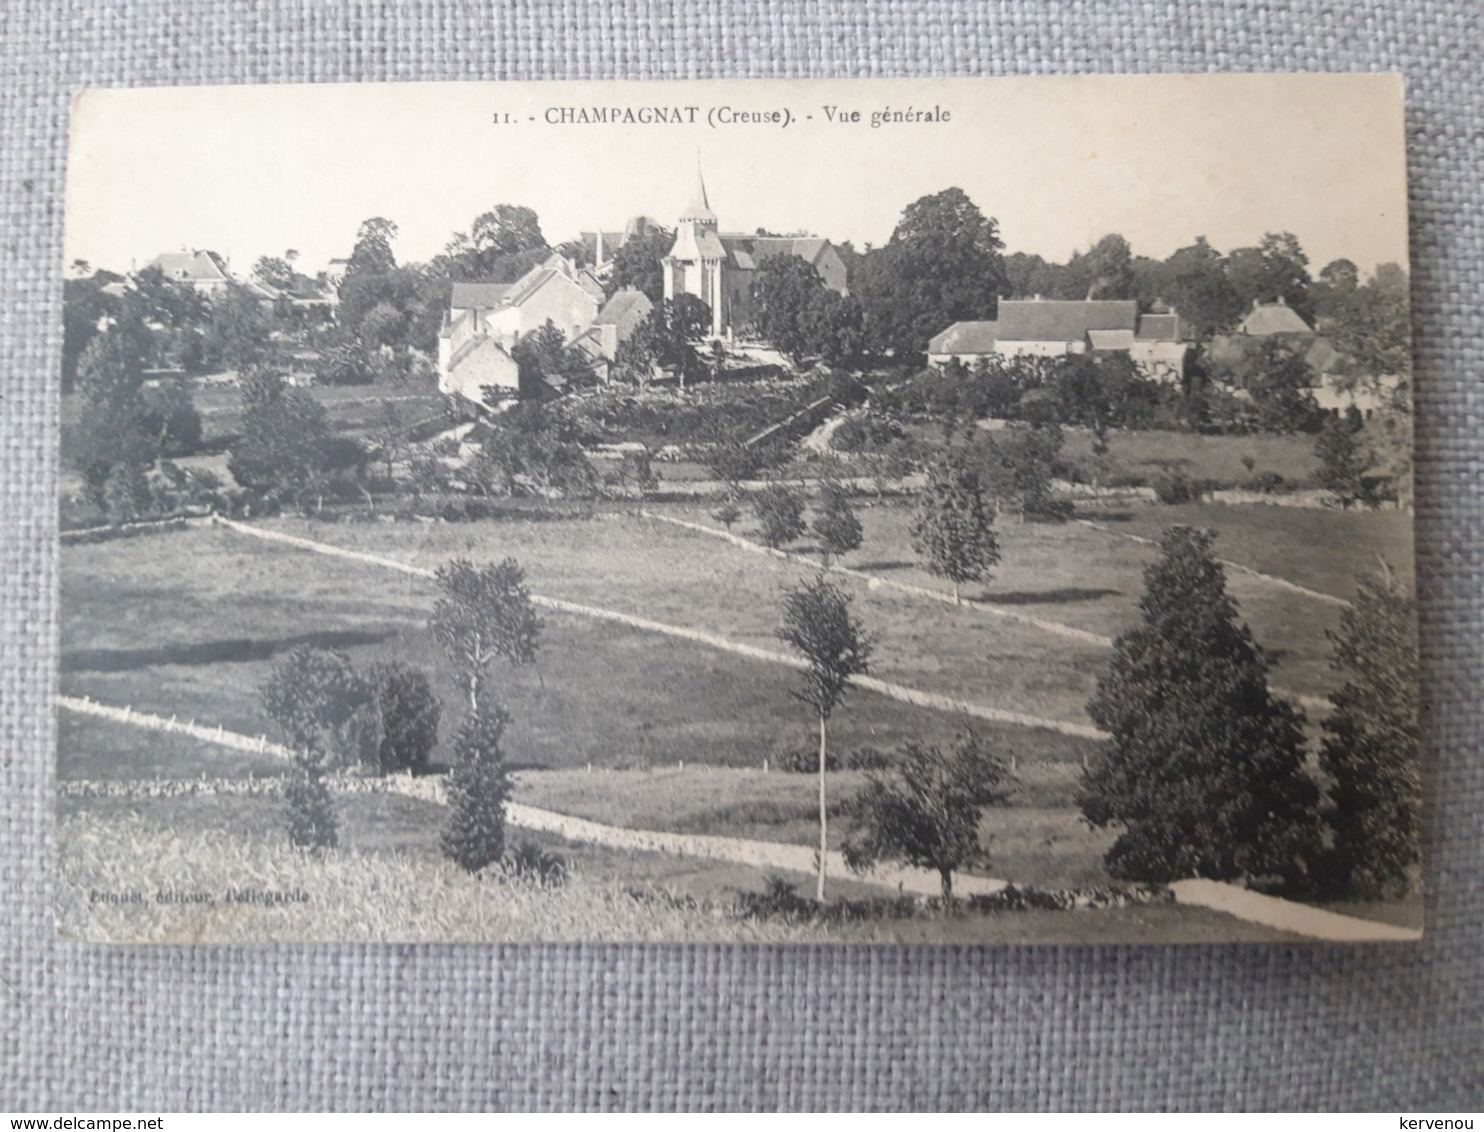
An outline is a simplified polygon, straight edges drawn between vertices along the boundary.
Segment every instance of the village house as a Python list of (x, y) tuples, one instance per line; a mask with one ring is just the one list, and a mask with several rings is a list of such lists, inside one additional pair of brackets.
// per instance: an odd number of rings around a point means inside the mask
[(795, 255), (814, 267), (827, 287), (843, 295), (848, 293), (847, 268), (837, 249), (826, 239), (814, 236), (769, 236), (719, 232), (719, 218), (711, 208), (703, 180), (698, 169), (696, 194), (680, 218), (675, 243), (663, 264), (665, 300), (670, 301), (680, 294), (691, 294), (706, 303), (712, 315), (711, 336), (728, 337), (749, 327), (754, 319), (753, 290), (757, 268), (769, 258), (782, 255)]
[(1276, 338), (1287, 342), (1301, 352), (1313, 376), (1310, 394), (1319, 409), (1334, 412), (1345, 412), (1352, 408), (1367, 416), (1376, 409), (1385, 407), (1394, 395), (1401, 379), (1393, 374), (1371, 381), (1360, 381), (1341, 372), (1343, 357), (1326, 336), (1320, 334), (1281, 298), (1267, 304), (1256, 301), (1233, 332), (1213, 339), (1209, 348), (1210, 358), (1218, 363), (1235, 359), (1240, 353), (1245, 342), (1255, 338)]
[(1160, 304), (1154, 312), (1141, 314), (1134, 300), (1047, 300), (1038, 296), (1028, 300), (1000, 299), (996, 320), (956, 322), (929, 341), (928, 362), (939, 367), (956, 360), (969, 366), (986, 357), (1059, 357), (1077, 354), (1126, 354), (1146, 379), (1176, 385), (1183, 379), (1185, 362), (1195, 336), (1177, 313)]
[(183, 250), (176, 252), (166, 252), (147, 263), (145, 269), (158, 268), (170, 281), (189, 286), (210, 298), (227, 290), (231, 283), (225, 260), (214, 252), (199, 250)]
[(519, 388), (519, 367), (513, 355), (514, 346), (550, 321), (568, 345), (579, 346), (593, 361), (602, 378), (618, 347), (648, 315), (650, 303), (641, 293), (624, 290), (607, 299), (596, 275), (556, 253), (512, 284), (457, 282), (452, 285), (449, 309), (440, 330), (438, 356), (439, 390), (481, 405), (484, 387), (492, 386), (515, 393)]

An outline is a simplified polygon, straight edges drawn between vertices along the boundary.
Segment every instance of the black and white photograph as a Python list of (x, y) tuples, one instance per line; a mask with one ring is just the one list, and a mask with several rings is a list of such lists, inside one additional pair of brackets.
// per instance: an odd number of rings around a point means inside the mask
[(1422, 938), (1422, 788), (1413, 528), (1411, 338), (1402, 79), (1382, 73), (1029, 78), (340, 84), (83, 90), (72, 101), (63, 262), (55, 920), (59, 938), (107, 944), (596, 941), (916, 944), (1397, 942)]

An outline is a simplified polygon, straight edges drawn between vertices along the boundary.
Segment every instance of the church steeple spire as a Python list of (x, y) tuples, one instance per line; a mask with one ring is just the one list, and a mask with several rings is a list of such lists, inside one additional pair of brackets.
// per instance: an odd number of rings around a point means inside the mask
[(681, 222), (697, 222), (712, 225), (716, 225), (718, 218), (711, 209), (700, 165), (698, 159), (696, 173), (696, 188), (690, 204), (680, 217)]

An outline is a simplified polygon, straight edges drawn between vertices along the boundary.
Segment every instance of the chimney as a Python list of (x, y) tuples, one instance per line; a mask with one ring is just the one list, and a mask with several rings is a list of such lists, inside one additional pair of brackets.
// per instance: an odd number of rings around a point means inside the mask
[(604, 234), (600, 226), (595, 232), (594, 270), (601, 269), (604, 263)]

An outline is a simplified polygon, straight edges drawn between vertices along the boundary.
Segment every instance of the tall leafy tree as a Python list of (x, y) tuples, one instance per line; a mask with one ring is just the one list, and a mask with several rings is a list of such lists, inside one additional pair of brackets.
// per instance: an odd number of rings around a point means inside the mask
[(1173, 307), (1193, 328), (1198, 340), (1203, 341), (1232, 328), (1240, 319), (1245, 308), (1244, 299), (1228, 277), (1224, 257), (1201, 236), (1193, 244), (1176, 250), (1165, 262), (1162, 299)]
[(89, 343), (78, 363), (79, 418), (68, 437), (70, 461), (82, 477), (90, 498), (106, 513), (134, 517), (148, 506), (146, 472), (160, 455), (160, 422), (147, 403), (143, 388), (144, 370), (152, 345), (149, 331), (136, 316), (119, 319)]
[(1257, 246), (1235, 249), (1226, 259), (1226, 274), (1244, 309), (1255, 303), (1267, 303), (1282, 300), (1312, 324), (1315, 316), (1307, 256), (1296, 237), (1290, 232), (1266, 233)]
[(398, 232), (398, 226), (392, 221), (379, 216), (363, 221), (358, 229), (356, 240), (346, 268), (345, 280), (349, 280), (358, 275), (384, 275), (395, 269), (397, 264), (391, 245)]
[(776, 255), (765, 259), (757, 271), (754, 285), (755, 321), (759, 334), (779, 350), (797, 361), (807, 355), (814, 343), (809, 332), (809, 309), (818, 293), (824, 290), (823, 282), (814, 267), (801, 258), (793, 255)]
[(1177, 526), (1164, 532), (1158, 560), (1146, 569), (1140, 623), (1116, 639), (1113, 656), (1087, 709), (1093, 720), (1113, 736), (1085, 770), (1077, 796), (1083, 814), (1093, 825), (1121, 831), (1105, 859), (1112, 876), (1136, 881), (1165, 882), (1191, 877), (1276, 883), (1298, 888), (1306, 884), (1319, 846), (1319, 789), (1306, 771), (1301, 714), (1269, 689), (1267, 663), (1226, 589), (1224, 571), (1212, 553), (1214, 534)]
[(965, 582), (982, 580), (1001, 559), (993, 524), (993, 514), (985, 500), (978, 472), (962, 449), (947, 449), (928, 471), (928, 482), (920, 498), (911, 529), (912, 544), (930, 572), (951, 582), (956, 603), (960, 600), (960, 586)]
[(375, 666), (369, 674), (379, 718), (380, 738), (376, 754), (376, 761), (382, 773), (425, 770), (437, 742), (441, 705), (426, 672), (394, 659)]
[(280, 375), (264, 370), (248, 371), (242, 382), (244, 409), (242, 432), (231, 451), (228, 468), (238, 483), (257, 492), (269, 503), (296, 502), (313, 490), (322, 490), (323, 480), (336, 463), (326, 408), (304, 389), (288, 386)]
[(438, 641), (465, 688), (471, 717), (480, 712), (490, 662), (500, 658), (515, 666), (535, 663), (542, 623), (536, 614), (521, 566), (513, 557), (481, 568), (462, 558), (440, 567), (435, 576), (439, 593), (429, 625), (433, 636)]
[(791, 694), (814, 710), (818, 725), (818, 787), (819, 843), (816, 899), (823, 901), (825, 894), (828, 830), (826, 770), (827, 764), (827, 723), (846, 692), (851, 678), (868, 673), (873, 643), (851, 611), (849, 596), (821, 576), (786, 593), (782, 625), (777, 635), (801, 655), (806, 664), (802, 686)]
[(1319, 764), (1331, 779), (1328, 819), (1334, 833), (1334, 885), (1340, 893), (1362, 898), (1388, 898), (1404, 894), (1410, 886), (1410, 872), (1420, 860), (1421, 810), (1418, 635), (1415, 598), (1385, 568), (1361, 581), (1352, 604), (1342, 615), (1339, 630), (1329, 634), (1333, 649), (1332, 665), (1346, 681), (1331, 697), (1335, 709), (1325, 721)]
[(646, 218), (636, 223), (634, 229), (613, 255), (612, 266), (604, 282), (605, 289), (610, 296), (621, 289), (629, 288), (642, 291), (656, 307), (664, 301), (663, 261), (675, 244), (675, 231), (659, 226)]
[(1006, 801), (1011, 776), (1007, 765), (969, 731), (947, 749), (908, 741), (892, 770), (869, 772), (865, 786), (850, 805), (856, 822), (842, 849), (847, 864), (853, 871), (866, 871), (882, 860), (894, 859), (939, 873), (942, 899), (946, 906), (953, 900), (953, 874), (969, 865), (988, 865), (989, 857), (980, 838), (980, 821), (985, 806)]
[(961, 188), (950, 188), (908, 204), (887, 243), (862, 260), (861, 297), (871, 335), (880, 348), (893, 350), (900, 359), (924, 352), (929, 339), (955, 321), (991, 318), (996, 311), (996, 296), (1004, 290), (1006, 278), (997, 221), (984, 215)]

